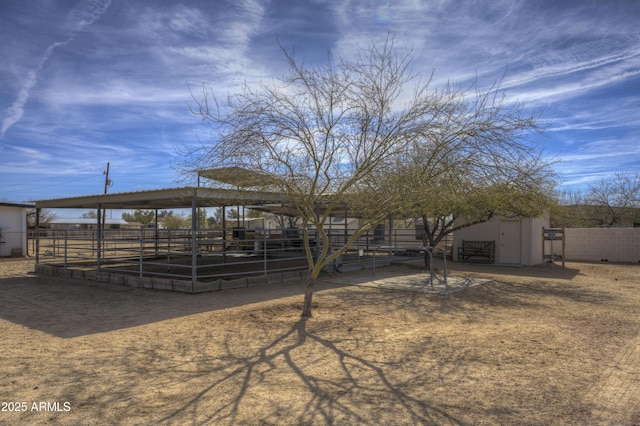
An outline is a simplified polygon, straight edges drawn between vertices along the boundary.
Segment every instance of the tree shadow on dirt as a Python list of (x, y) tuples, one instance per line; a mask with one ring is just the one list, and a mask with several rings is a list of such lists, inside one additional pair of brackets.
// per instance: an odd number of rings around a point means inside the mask
[(541, 280), (524, 284), (499, 281), (495, 281), (480, 285), (464, 292), (441, 296), (438, 301), (438, 312), (452, 314), (462, 314), (471, 319), (478, 318), (491, 312), (499, 312), (505, 310), (521, 309), (523, 316), (527, 313), (534, 315), (544, 315), (545, 309), (552, 309), (576, 304), (596, 306), (605, 305), (613, 299), (608, 293), (586, 289), (580, 286), (567, 283), (551, 283), (547, 281)]
[(497, 279), (454, 293), (434, 296), (441, 301), (454, 301), (480, 307), (506, 307), (510, 308), (521, 307), (534, 307), (546, 303), (559, 303), (572, 302), (590, 304), (604, 304), (613, 299), (606, 291), (597, 291), (578, 285), (565, 282), (553, 282), (538, 279), (525, 283), (516, 283), (504, 281)]
[[(405, 290), (382, 288), (372, 288), (366, 285), (368, 277), (363, 277), (360, 283), (354, 277), (340, 282), (349, 282), (353, 285), (365, 285), (360, 291), (349, 288), (349, 293), (358, 292), (357, 297), (343, 291), (337, 292), (345, 299), (356, 297), (360, 304), (373, 306), (383, 302), (387, 308), (398, 312), (408, 309), (420, 313), (425, 319), (438, 313), (459, 314), (474, 317), (478, 313), (485, 312), (489, 309), (515, 309), (522, 308), (533, 309), (570, 303), (601, 305), (610, 303), (613, 298), (605, 289), (601, 291), (572, 283), (571, 279), (581, 273), (578, 269), (568, 269), (557, 271), (545, 271), (540, 268), (532, 268), (539, 276), (532, 276), (521, 268), (496, 268), (505, 272), (501, 275), (497, 274), (493, 280), (447, 294), (437, 294), (422, 292), (416, 287)], [(408, 273), (401, 270), (379, 273), (380, 279), (396, 274)], [(421, 272), (427, 289), (430, 274)], [(524, 280), (509, 280), (509, 276), (532, 278)], [(553, 279), (547, 279), (545, 275), (552, 275)], [(488, 278), (493, 276), (486, 274), (482, 278)], [(420, 273), (413, 269), (412, 274)], [(478, 270), (472, 266), (471, 270)]]
[[(293, 282), (225, 290), (194, 295), (128, 287), (74, 279), (38, 276), (32, 275), (12, 278), (0, 278), (0, 318), (62, 338), (69, 338), (139, 326), (175, 318), (294, 296), (301, 298), (304, 290), (301, 282)], [(547, 277), (569, 280), (580, 271), (570, 269), (554, 270), (539, 268), (501, 268), (488, 265), (470, 265), (465, 273), (472, 271), (518, 273), (529, 276), (533, 273), (540, 274), (540, 285), (529, 285), (491, 284), (465, 290), (462, 297), (455, 294), (445, 296), (446, 300), (456, 300), (460, 297), (479, 306), (524, 306), (529, 303), (526, 296), (536, 294), (594, 303), (599, 299), (604, 300), (605, 295), (586, 291), (568, 283), (560, 285), (543, 281)], [(374, 276), (371, 270), (357, 271), (334, 276), (327, 276), (317, 282), (316, 291), (359, 285), (376, 279), (417, 273), (415, 268), (400, 267), (377, 268)], [(408, 303), (419, 303), (421, 299), (414, 296), (399, 295), (387, 290), (385, 297), (390, 304), (396, 298), (398, 308), (406, 308)], [(373, 297), (368, 293), (363, 293), (362, 297)]]
[[(33, 329), (62, 338), (70, 338), (134, 327), (200, 313), (226, 309), (294, 296), (302, 297), (304, 293), (303, 283), (295, 281), (195, 294), (179, 293), (122, 286), (68, 278), (45, 277), (31, 274), (27, 276), (0, 278), (0, 318)], [(342, 285), (328, 282), (317, 285), (318, 291), (338, 287)]]
[[(454, 415), (430, 402), (421, 381), (427, 379), (418, 371), (410, 382), (393, 380), (390, 374), (394, 368), (403, 368), (402, 363), (368, 359), (369, 356), (359, 355), (343, 348), (340, 341), (334, 341), (321, 337), (321, 332), (308, 331), (306, 320), (301, 319), (283, 334), (255, 350), (239, 355), (237, 345), (227, 341), (226, 353), (215, 368), (204, 371), (197, 379), (210, 379), (210, 383), (184, 402), (181, 407), (159, 419), (157, 423), (175, 423), (189, 417), (196, 424), (272, 424), (286, 422), (292, 424), (388, 424), (392, 423), (411, 424), (463, 424)], [(455, 364), (455, 358), (465, 356), (459, 353), (436, 367), (445, 375)], [(316, 363), (325, 364), (329, 374), (320, 373), (321, 368), (309, 368)], [(259, 404), (258, 399), (265, 396), (269, 398), (265, 404)], [(290, 396), (283, 395), (286, 389), (292, 390)], [(281, 376), (287, 377), (288, 382), (283, 383)]]
[[(531, 277), (536, 277), (561, 280), (571, 280), (582, 273), (579, 269), (574, 266), (579, 266), (575, 262), (564, 267), (559, 263), (528, 266), (512, 265), (502, 265), (471, 262), (461, 262), (447, 261), (446, 268), (448, 273), (463, 276), (490, 276), (494, 278), (498, 278), (502, 276)], [(420, 261), (413, 260), (402, 262), (402, 267), (409, 270), (429, 272)], [(433, 265), (434, 269), (441, 274), (444, 269), (444, 262), (440, 259), (435, 259)]]

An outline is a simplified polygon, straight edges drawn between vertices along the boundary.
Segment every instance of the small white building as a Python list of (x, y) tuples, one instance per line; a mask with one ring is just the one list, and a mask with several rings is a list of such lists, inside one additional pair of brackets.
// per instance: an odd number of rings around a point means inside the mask
[(8, 203), (0, 202), (0, 257), (21, 257), (27, 254), (27, 209), (34, 208), (34, 205)]
[(526, 266), (543, 264), (542, 243), (542, 230), (549, 227), (548, 218), (516, 218), (494, 217), (489, 221), (464, 228), (455, 232), (453, 252), (454, 260), (459, 261), (458, 248), (463, 246), (463, 241), (482, 241), (489, 242), (494, 241), (495, 253), (495, 264), (508, 265), (521, 265)]

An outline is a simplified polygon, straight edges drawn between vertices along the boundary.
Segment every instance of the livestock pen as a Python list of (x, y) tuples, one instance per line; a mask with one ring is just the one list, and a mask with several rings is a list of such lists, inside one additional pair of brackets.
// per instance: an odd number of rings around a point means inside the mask
[[(90, 229), (37, 229), (36, 260), (38, 272), (56, 275), (62, 275), (137, 286), (191, 292), (207, 291), (293, 279), (304, 279), (308, 270), (307, 252), (301, 228), (258, 229), (252, 230), (223, 221), (222, 229), (203, 229), (197, 220), (199, 208), (213, 206), (224, 207), (238, 205), (282, 205), (283, 201), (281, 194), (198, 187), (173, 189), (38, 201), (35, 208), (96, 208), (96, 225)], [(382, 264), (398, 254), (405, 254), (407, 247), (419, 253), (421, 242), (417, 241), (415, 231), (378, 227), (362, 234), (340, 258), (325, 268), (327, 272), (369, 267)], [(161, 229), (157, 223), (151, 228), (129, 229), (104, 229), (99, 222), (105, 209), (149, 209), (186, 208), (190, 206), (192, 211), (192, 223), (189, 229)], [(328, 236), (329, 251), (338, 250), (355, 231), (329, 223), (329, 228), (323, 230)], [(307, 229), (308, 252), (313, 256), (324, 248), (314, 229)], [(395, 247), (402, 247), (401, 253)]]

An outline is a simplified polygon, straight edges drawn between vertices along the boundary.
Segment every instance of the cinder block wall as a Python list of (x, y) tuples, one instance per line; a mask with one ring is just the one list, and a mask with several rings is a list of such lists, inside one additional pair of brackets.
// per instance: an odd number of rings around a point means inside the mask
[[(565, 228), (565, 254), (566, 260), (585, 261), (632, 262), (635, 263), (640, 261), (640, 228)], [(561, 254), (561, 242), (555, 240), (554, 245), (554, 253)]]

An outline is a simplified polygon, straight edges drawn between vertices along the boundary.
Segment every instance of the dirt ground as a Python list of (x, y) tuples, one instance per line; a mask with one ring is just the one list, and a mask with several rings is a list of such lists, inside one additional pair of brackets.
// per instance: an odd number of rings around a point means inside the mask
[[(14, 425), (47, 424), (221, 424), (460, 425), (474, 424), (533, 425), (640, 425), (640, 265), (568, 263), (566, 268), (516, 268), (461, 264), (448, 265), (451, 275), (485, 278), (492, 280), (450, 295), (428, 294), (358, 285), (372, 280), (371, 270), (324, 277), (318, 285), (314, 300), (314, 318), (301, 322), (302, 284), (297, 282), (192, 295), (188, 295), (33, 275), (33, 260), (0, 259), (0, 424)], [(394, 266), (377, 270), (377, 278), (419, 273), (418, 267)]]

